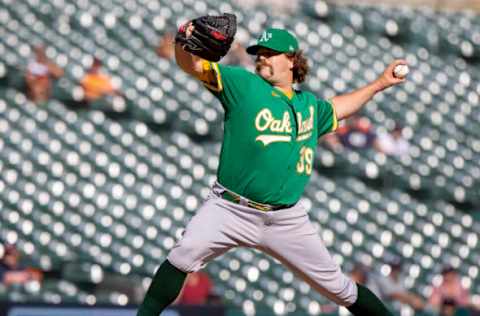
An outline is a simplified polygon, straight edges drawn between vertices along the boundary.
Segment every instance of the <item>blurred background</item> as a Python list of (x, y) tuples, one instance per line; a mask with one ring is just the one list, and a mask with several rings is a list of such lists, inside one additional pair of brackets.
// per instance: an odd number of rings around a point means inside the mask
[[(200, 83), (184, 74), (175, 64), (172, 43), (177, 27), (188, 19), (205, 14), (236, 13), (239, 25), (236, 41), (223, 63), (241, 65), (253, 70), (252, 58), (243, 51), (267, 26), (284, 27), (295, 33), (310, 60), (311, 73), (302, 87), (325, 99), (351, 90), (374, 80), (393, 59), (406, 58), (411, 70), (406, 83), (375, 97), (358, 116), (343, 122), (337, 133), (326, 136), (316, 152), (316, 169), (302, 201), (336, 261), (359, 282), (366, 283), (400, 315), (477, 315), (480, 304), (479, 247), (480, 221), (480, 0), (413, 0), (405, 1), (235, 0), (0, 0), (0, 259), (0, 315), (134, 315), (153, 274), (182, 233), (184, 227), (208, 193), (215, 176), (222, 135), (223, 112), (219, 103)], [(178, 301), (165, 315), (297, 315), (349, 315), (345, 310), (337, 308), (274, 260), (254, 250), (237, 249), (210, 263), (202, 272), (192, 275)]]

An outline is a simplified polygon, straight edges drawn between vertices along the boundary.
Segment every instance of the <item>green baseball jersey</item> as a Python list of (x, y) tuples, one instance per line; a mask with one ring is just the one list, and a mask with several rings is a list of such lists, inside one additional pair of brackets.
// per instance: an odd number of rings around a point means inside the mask
[(205, 63), (203, 68), (211, 70), (212, 78), (203, 80), (206, 87), (219, 99), (225, 111), (224, 126), (224, 137), (220, 157), (217, 177), (220, 184), (232, 191), (256, 202), (275, 205), (296, 203), (300, 198), (313, 170), (314, 156), (319, 137), (336, 129), (337, 122), (333, 106), (329, 101), (319, 100), (310, 92), (295, 91), (291, 98), (258, 75), (239, 67), (226, 66), (214, 63)]

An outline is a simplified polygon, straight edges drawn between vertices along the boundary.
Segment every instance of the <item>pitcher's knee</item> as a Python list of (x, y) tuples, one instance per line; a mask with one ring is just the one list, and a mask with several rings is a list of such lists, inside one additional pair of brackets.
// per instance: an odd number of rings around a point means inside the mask
[(345, 285), (343, 289), (340, 293), (339, 297), (341, 301), (338, 305), (345, 306), (349, 306), (356, 302), (358, 295), (357, 286), (349, 277), (348, 279), (345, 275), (346, 280)]
[(349, 306), (353, 304), (357, 299), (358, 293), (356, 284), (350, 279), (345, 276), (344, 275), (342, 279), (332, 290), (331, 288), (332, 300), (340, 306)]
[(197, 241), (190, 239), (183, 239), (171, 250), (167, 258), (172, 265), (183, 271), (188, 273), (195, 272), (199, 270), (203, 267), (202, 259), (206, 250), (204, 249), (205, 245)]

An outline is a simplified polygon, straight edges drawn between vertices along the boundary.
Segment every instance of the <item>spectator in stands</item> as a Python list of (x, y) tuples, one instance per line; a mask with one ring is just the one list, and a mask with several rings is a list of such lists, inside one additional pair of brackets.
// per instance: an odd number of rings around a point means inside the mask
[(342, 145), (347, 148), (354, 149), (359, 149), (359, 150), (371, 148), (373, 146), (375, 139), (375, 134), (373, 131), (372, 126), (369, 119), (365, 117), (353, 116), (347, 120), (345, 124), (341, 125), (337, 130), (337, 134)]
[(178, 300), (178, 304), (187, 305), (204, 305), (208, 303), (210, 295), (212, 294), (213, 286), (212, 282), (209, 277), (205, 272), (199, 271), (188, 275), (181, 293), (180, 294)]
[(355, 264), (353, 268), (350, 272), (350, 277), (351, 275), (352, 280), (358, 283), (366, 285), (368, 280), (368, 276), (369, 270), (365, 265), (361, 264)]
[(52, 79), (57, 79), (64, 74), (63, 70), (49, 59), (46, 55), (44, 46), (39, 45), (32, 48), (36, 57), (28, 63), (25, 76), (27, 92), (28, 98), (37, 104), (41, 104), (47, 101), (51, 95)]
[(34, 269), (27, 268), (21, 265), (20, 260), (20, 253), (15, 246), (11, 245), (6, 245), (3, 257), (0, 261), (0, 281), (7, 286), (14, 284), (21, 284), (36, 280), (37, 281), (41, 280), (42, 276), (40, 272)]
[(322, 137), (321, 142), (321, 144), (325, 146), (329, 149), (337, 153), (341, 152), (344, 148), (344, 147), (337, 134), (338, 133), (329, 133)]
[(453, 316), (456, 314), (457, 310), (457, 305), (455, 301), (451, 299), (444, 299), (441, 303), (438, 315), (441, 316)]
[(461, 281), (456, 269), (450, 266), (445, 266), (441, 271), (442, 279), (441, 284), (433, 287), (432, 293), (429, 299), (429, 304), (436, 310), (441, 311), (445, 309), (450, 310), (450, 309), (467, 308), (473, 307), (470, 303), (470, 293), (461, 283)]
[(110, 77), (101, 71), (102, 63), (100, 59), (94, 58), (93, 62), (91, 67), (81, 81), (81, 85), (83, 89), (84, 93), (84, 100), (87, 104), (98, 100), (106, 96), (121, 95), (121, 92), (115, 88)]
[(359, 263), (354, 265), (353, 269), (350, 271), (350, 275), (352, 279), (353, 280), (357, 283), (365, 285), (372, 291), (375, 293), (379, 293), (379, 290), (375, 282), (372, 282), (372, 278), (370, 277), (371, 271), (368, 267), (362, 264)]
[(228, 53), (224, 58), (223, 61), (225, 64), (232, 65), (237, 65), (253, 69), (254, 64), (251, 56), (247, 54), (246, 49), (242, 46), (240, 42), (236, 41), (234, 41), (231, 48)]
[(175, 54), (174, 49), (174, 43), (175, 39), (173, 34), (169, 32), (167, 32), (160, 40), (159, 44), (156, 49), (156, 52), (158, 56), (166, 59), (173, 60)]
[(393, 259), (389, 264), (391, 269), (388, 276), (376, 275), (371, 281), (372, 289), (381, 299), (390, 304), (393, 308), (398, 310), (401, 304), (406, 304), (417, 310), (423, 310), (426, 306), (425, 300), (419, 296), (407, 290), (403, 285), (403, 278), (401, 277), (402, 265), (401, 261), (398, 259)]
[(375, 141), (375, 147), (378, 151), (391, 156), (399, 156), (407, 154), (409, 150), (409, 142), (404, 138), (402, 134), (404, 128), (398, 124), (396, 124), (392, 132), (390, 133), (385, 132), (378, 135)]

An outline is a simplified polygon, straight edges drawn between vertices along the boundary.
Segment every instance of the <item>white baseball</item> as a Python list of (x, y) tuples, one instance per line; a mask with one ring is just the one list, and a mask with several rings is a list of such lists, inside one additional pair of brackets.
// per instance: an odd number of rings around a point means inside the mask
[(402, 79), (403, 78), (409, 73), (409, 69), (408, 65), (402, 64), (400, 64), (395, 67), (393, 72), (395, 77)]

